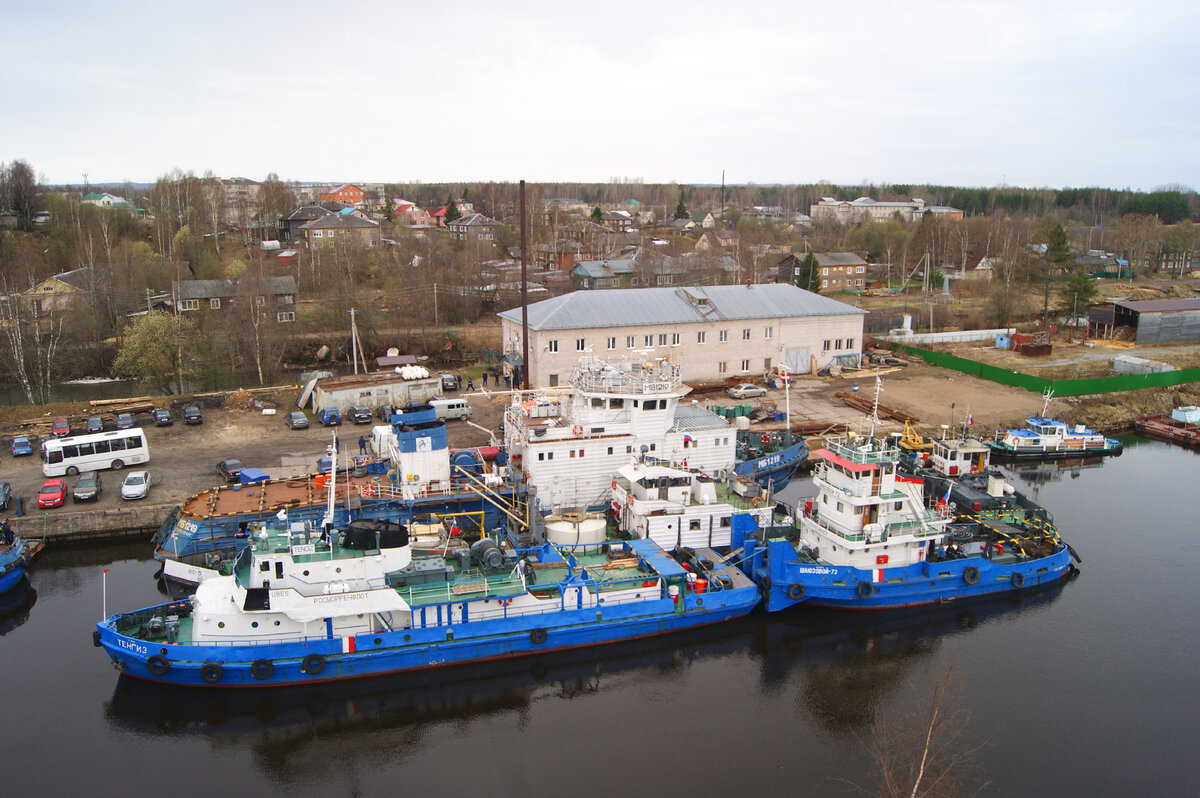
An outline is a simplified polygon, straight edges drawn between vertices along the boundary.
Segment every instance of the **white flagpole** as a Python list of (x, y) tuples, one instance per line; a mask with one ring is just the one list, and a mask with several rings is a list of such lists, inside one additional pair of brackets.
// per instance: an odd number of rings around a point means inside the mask
[(108, 568), (104, 568), (102, 578), (102, 621), (107, 619), (106, 596), (106, 583), (109, 570)]

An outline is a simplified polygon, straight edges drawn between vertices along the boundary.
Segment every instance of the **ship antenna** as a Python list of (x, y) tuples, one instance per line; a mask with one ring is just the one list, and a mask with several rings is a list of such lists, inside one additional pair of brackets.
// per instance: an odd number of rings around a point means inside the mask
[(880, 377), (876, 375), (876, 389), (872, 412), (870, 433), (869, 438), (873, 440), (875, 432), (875, 427), (879, 422), (878, 414), (879, 402), (879, 397), (882, 390), (882, 381)]
[(1048, 387), (1044, 395), (1044, 402), (1041, 416), (1043, 419), (1047, 416), (1049, 402), (1053, 396), (1053, 392), (1052, 388)]

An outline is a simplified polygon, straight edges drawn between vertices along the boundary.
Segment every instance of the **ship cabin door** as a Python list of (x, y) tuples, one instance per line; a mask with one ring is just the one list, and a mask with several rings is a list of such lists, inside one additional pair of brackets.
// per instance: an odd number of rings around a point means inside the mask
[(864, 506), (862, 516), (864, 526), (868, 524), (878, 523), (878, 517), (879, 505), (875, 504)]
[(881, 492), (882, 469), (876, 467), (872, 472), (872, 484), (871, 495), (878, 496)]
[(669, 477), (660, 477), (657, 482), (658, 494), (658, 500), (669, 500), (669, 489), (671, 481)]

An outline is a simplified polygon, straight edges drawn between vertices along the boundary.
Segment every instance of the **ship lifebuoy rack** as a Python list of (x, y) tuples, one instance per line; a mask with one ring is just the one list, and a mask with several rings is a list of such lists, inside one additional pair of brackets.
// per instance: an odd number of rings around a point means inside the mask
[(770, 443), (770, 436), (766, 433), (760, 434), (760, 443), (765, 445)]
[(583, 429), (582, 425), (573, 425), (572, 430), (573, 435), (580, 435), (583, 433)]

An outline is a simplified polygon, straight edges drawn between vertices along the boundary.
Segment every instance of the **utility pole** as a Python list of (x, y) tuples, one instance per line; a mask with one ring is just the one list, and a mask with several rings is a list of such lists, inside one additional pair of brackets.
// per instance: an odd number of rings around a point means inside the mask
[(358, 375), (357, 338), (357, 333), (355, 316), (356, 310), (352, 308), (349, 310), (351, 322), (351, 332), (352, 354), (353, 374)]
[(527, 239), (526, 208), (526, 193), (525, 180), (521, 179), (519, 186), (521, 267), (522, 337), (523, 354), (521, 386), (525, 389), (529, 389), (529, 338), (527, 288)]

